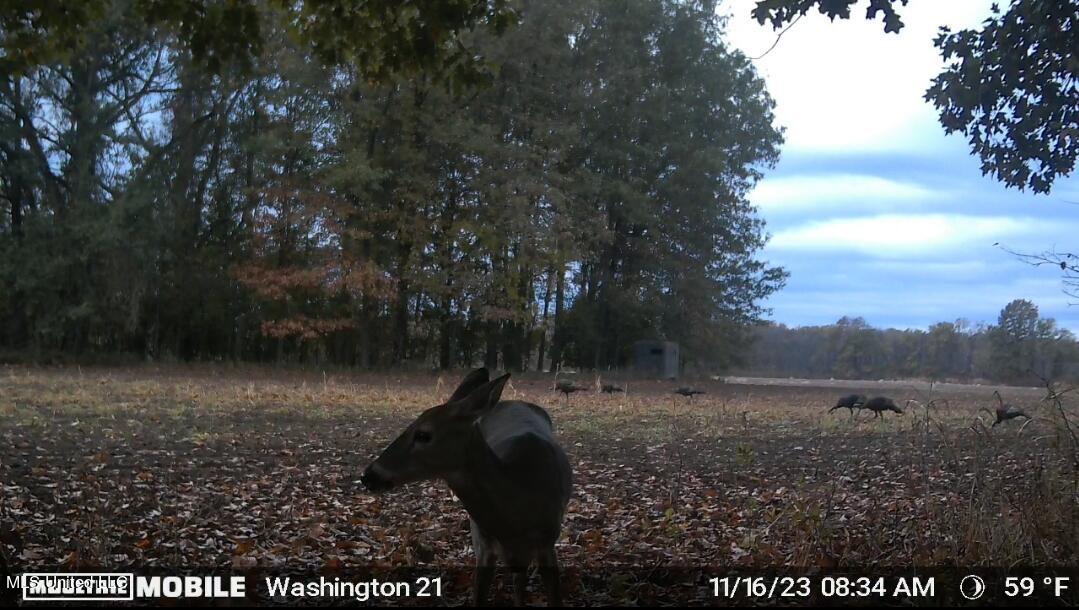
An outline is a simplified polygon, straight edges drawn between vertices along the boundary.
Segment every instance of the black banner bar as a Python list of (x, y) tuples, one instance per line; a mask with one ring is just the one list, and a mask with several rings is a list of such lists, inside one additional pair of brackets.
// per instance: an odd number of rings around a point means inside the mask
[[(658, 565), (641, 567), (564, 567), (561, 576), (563, 603), (574, 606), (771, 606), (794, 607), (819, 606), (950, 606), (956, 607), (1044, 605), (1051, 606), (1079, 606), (1079, 569), (927, 568), (760, 569)], [(4, 574), (0, 598), (17, 603), (40, 605), (91, 601), (105, 593), (130, 595), (130, 600), (95, 601), (95, 605), (174, 605), (180, 601), (211, 605), (244, 606), (304, 605), (455, 606), (470, 602), (473, 570), (471, 566), (419, 566), (411, 568), (364, 568), (311, 571), (279, 569), (272, 570), (178, 569), (88, 570), (76, 573), (34, 570)], [(512, 601), (511, 574), (501, 567), (491, 592), (491, 602), (507, 604)], [(529, 583), (529, 604), (546, 603), (540, 575), (532, 573)]]

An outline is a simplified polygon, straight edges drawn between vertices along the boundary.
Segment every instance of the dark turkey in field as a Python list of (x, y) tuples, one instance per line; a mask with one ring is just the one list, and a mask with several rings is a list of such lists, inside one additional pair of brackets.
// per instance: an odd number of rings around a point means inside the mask
[(866, 396), (859, 394), (851, 394), (842, 397), (837, 401), (836, 405), (829, 409), (829, 413), (841, 408), (848, 408), (853, 416), (853, 414), (855, 409), (862, 409), (867, 401)]
[(862, 408), (870, 410), (874, 412), (874, 417), (882, 417), (882, 412), (887, 411), (892, 411), (899, 414), (905, 413), (902, 408), (898, 407), (892, 399), (884, 396), (877, 396), (867, 401)]
[(686, 386), (676, 389), (674, 393), (688, 398), (692, 398), (692, 396), (699, 394), (705, 394), (705, 391)]
[(601, 389), (603, 393), (615, 393), (624, 392), (625, 390), (624, 388), (613, 384), (603, 384)]
[(1021, 417), (1031, 419), (1027, 414), (1017, 407), (1013, 405), (1004, 402), (998, 391), (994, 391), (994, 395), (998, 401), (998, 405), (995, 411), (996, 419), (992, 426), (993, 427), (1005, 421)]
[(555, 387), (556, 391), (563, 393), (568, 398), (570, 394), (577, 392), (586, 391), (589, 389), (583, 386), (578, 386), (572, 381), (563, 379), (557, 381)]

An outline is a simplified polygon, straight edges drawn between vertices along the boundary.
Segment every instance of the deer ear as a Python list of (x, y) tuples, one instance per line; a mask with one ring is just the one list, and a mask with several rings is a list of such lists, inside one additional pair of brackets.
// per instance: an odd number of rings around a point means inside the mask
[(479, 368), (472, 371), (464, 378), (448, 400), (447, 403), (456, 402), (468, 396), (479, 387), (489, 381), (489, 371), (485, 368)]
[(510, 377), (509, 372), (476, 388), (467, 397), (452, 404), (453, 408), (457, 410), (457, 414), (469, 417), (479, 417), (495, 406), (500, 401), (503, 390)]

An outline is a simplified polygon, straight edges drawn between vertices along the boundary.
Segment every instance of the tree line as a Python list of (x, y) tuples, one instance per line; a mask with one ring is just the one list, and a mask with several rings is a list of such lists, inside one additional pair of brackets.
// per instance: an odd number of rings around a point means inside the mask
[(755, 341), (742, 371), (757, 375), (814, 378), (867, 379), (919, 378), (968, 382), (981, 379), (1009, 383), (1040, 384), (1045, 380), (1079, 380), (1079, 343), (1073, 333), (1058, 326), (1053, 319), (1041, 317), (1037, 307), (1029, 300), (1017, 299), (1006, 305), (1000, 313), (996, 324), (974, 324), (965, 320), (936, 323), (926, 330), (873, 329), (863, 318), (844, 317), (831, 325), (793, 328), (776, 324), (761, 325), (754, 334)]
[[(180, 32), (152, 27), (128, 0), (94, 1), (94, 21), (79, 31), (79, 53), (0, 72), (0, 345), (12, 353), (83, 355), (120, 354), (149, 359), (291, 361), (375, 367), (413, 363), (451, 368), (479, 362), (516, 370), (566, 365), (597, 368), (625, 365), (636, 339), (678, 340), (687, 359), (723, 365), (734, 361), (763, 312), (760, 301), (783, 285), (786, 272), (760, 259), (766, 229), (745, 195), (777, 159), (782, 134), (773, 124), (773, 103), (747, 57), (725, 45), (713, 2), (570, 0), (521, 3), (518, 23), (501, 34), (488, 28), (461, 33), (471, 78), (441, 79), (427, 71), (380, 70), (379, 54), (368, 54), (362, 66), (322, 61), (325, 47), (302, 45), (275, 14), (289, 3), (256, 3), (257, 55), (235, 65), (220, 59), (211, 71)], [(4, 50), (20, 47), (5, 22)]]

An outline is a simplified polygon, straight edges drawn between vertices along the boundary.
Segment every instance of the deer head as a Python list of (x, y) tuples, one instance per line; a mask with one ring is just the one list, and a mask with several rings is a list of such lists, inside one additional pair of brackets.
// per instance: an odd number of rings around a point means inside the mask
[(372, 492), (383, 492), (407, 483), (432, 479), (446, 478), (463, 469), (467, 458), (467, 445), (476, 433), (475, 424), (480, 417), (499, 402), (504, 387), (509, 378), (508, 374), (490, 381), (487, 370), (481, 368), (468, 374), (447, 402), (426, 410), (400, 434), (364, 472), (359, 480)]

